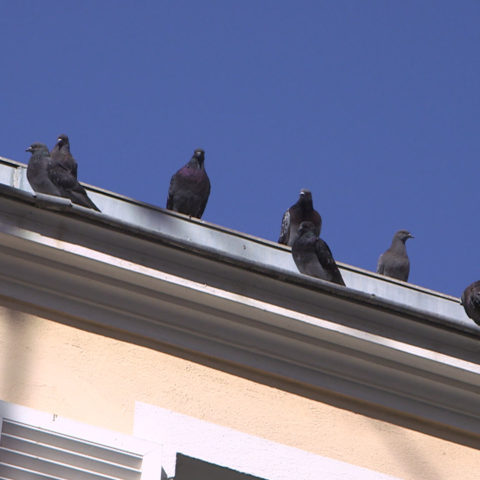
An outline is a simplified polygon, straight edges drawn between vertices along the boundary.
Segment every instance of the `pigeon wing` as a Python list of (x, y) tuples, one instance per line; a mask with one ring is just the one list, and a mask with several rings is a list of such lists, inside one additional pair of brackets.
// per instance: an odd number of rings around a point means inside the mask
[(66, 191), (67, 195), (72, 201), (72, 202), (97, 211), (101, 211), (93, 202), (89, 197), (84, 187), (77, 181), (75, 185), (71, 188)]
[(61, 192), (62, 196), (69, 198), (74, 203), (89, 208), (100, 211), (88, 196), (86, 191), (82, 185), (78, 181), (71, 172), (66, 169), (60, 162), (56, 161), (51, 164), (48, 174), (53, 184), (57, 186)]
[(200, 205), (199, 206), (197, 218), (201, 218), (206, 207), (210, 193), (211, 187), (211, 185), (207, 175), (205, 173), (205, 184), (204, 186), (205, 190), (203, 193), (203, 198)]
[(60, 165), (76, 179), (78, 175), (78, 165), (76, 161), (71, 154), (71, 153), (60, 148), (57, 143), (54, 147), (51, 152), (51, 158), (55, 164)]
[(50, 166), (48, 170), (48, 175), (52, 182), (57, 185), (60, 190), (65, 191), (75, 187), (76, 183), (78, 183), (74, 176), (58, 161), (53, 161)]
[(70, 156), (71, 160), (67, 165), (67, 168), (70, 167), (70, 170), (72, 174), (76, 179), (78, 175), (78, 165), (74, 158)]
[(179, 172), (176, 172), (171, 178), (170, 184), (169, 187), (167, 200), (166, 207), (167, 209), (174, 210), (174, 201), (175, 193), (179, 187), (179, 183), (178, 179), (179, 175)]
[(384, 261), (383, 254), (381, 254), (378, 260), (377, 267), (377, 268), (376, 272), (380, 274), (384, 274), (384, 270), (385, 266)]
[(282, 220), (280, 236), (279, 235), (278, 243), (287, 245), (288, 243), (290, 227), (290, 210), (287, 210), (284, 214)]
[(329, 276), (332, 282), (345, 286), (345, 283), (331, 252), (331, 251), (326, 242), (319, 238), (316, 240), (315, 247), (316, 253), (320, 263)]

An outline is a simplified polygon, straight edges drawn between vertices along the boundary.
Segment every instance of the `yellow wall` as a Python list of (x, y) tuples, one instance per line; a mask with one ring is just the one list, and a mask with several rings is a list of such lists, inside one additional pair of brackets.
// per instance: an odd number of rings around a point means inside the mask
[(135, 401), (145, 402), (287, 445), (406, 479), (417, 480), (442, 480), (447, 479), (478, 480), (480, 473), (480, 454), (477, 450), (325, 403), (275, 387), (275, 380), (261, 383), (186, 359), (186, 355), (178, 356), (82, 330), (0, 306), (0, 399), (99, 426), (132, 434)]

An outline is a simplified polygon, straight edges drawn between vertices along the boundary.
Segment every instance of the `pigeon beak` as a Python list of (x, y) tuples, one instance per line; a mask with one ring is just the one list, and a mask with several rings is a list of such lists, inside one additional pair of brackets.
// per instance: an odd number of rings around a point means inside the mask
[(29, 147), (24, 151), (28, 152), (32, 152), (33, 150), (31, 146)]
[(408, 238), (416, 238), (411, 234), (410, 233)]

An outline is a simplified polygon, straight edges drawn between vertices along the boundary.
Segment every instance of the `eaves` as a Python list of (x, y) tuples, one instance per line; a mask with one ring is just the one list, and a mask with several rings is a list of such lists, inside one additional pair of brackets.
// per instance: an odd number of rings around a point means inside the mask
[(371, 273), (343, 265), (342, 270), (347, 284), (356, 288), (345, 288), (296, 273), (287, 247), (182, 216), (97, 190), (92, 197), (105, 213), (92, 212), (62, 199), (39, 195), (7, 185), (0, 190), (0, 294), (5, 301), (21, 303), (57, 316), (72, 317), (80, 324), (97, 327), (176, 348), (296, 383), (305, 388), (324, 390), (475, 435), (480, 435), (479, 395), (480, 391), (479, 329), (464, 316), (457, 299), (399, 282), (385, 280)]

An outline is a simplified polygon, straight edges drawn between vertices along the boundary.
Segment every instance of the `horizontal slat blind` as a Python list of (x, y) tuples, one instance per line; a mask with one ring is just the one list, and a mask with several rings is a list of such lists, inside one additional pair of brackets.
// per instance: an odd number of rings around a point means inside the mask
[(9, 420), (3, 419), (0, 437), (0, 480), (7, 480), (140, 480), (141, 472), (142, 456), (122, 451), (76, 438), (70, 437)]

